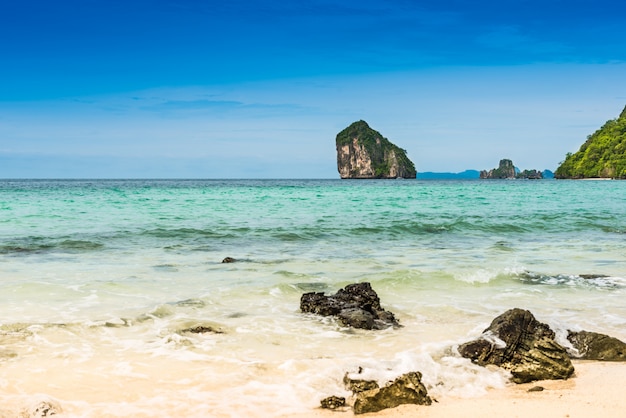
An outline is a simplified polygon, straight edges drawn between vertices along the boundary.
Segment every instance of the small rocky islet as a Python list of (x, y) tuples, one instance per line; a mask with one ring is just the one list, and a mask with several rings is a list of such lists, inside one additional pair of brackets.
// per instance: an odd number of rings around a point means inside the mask
[[(572, 345), (567, 348), (556, 342), (556, 333), (546, 324), (539, 322), (530, 311), (518, 308), (513, 308), (496, 317), (477, 339), (458, 345), (457, 350), (460, 355), (481, 366), (495, 365), (509, 371), (513, 383), (526, 383), (541, 380), (567, 379), (573, 376), (574, 368), (571, 359), (579, 359), (609, 361), (626, 361), (626, 343), (607, 335), (586, 331), (568, 331), (567, 339)], [(329, 297), (321, 292), (306, 292), (301, 297), (301, 309), (303, 313), (337, 317), (338, 322), (344, 326), (369, 330), (401, 327), (394, 314), (383, 309), (379, 297), (368, 282), (350, 284)], [(418, 370), (403, 375), (381, 387), (374, 381), (354, 378), (346, 372), (343, 379), (345, 387), (353, 393), (351, 403), (342, 397), (332, 396), (321, 400), (321, 407), (331, 409), (343, 408), (350, 404), (355, 414), (374, 412), (404, 404), (431, 405), (433, 401), (421, 381), (422, 375)]]
[(400, 178), (415, 179), (417, 174), (414, 163), (407, 156), (405, 150), (392, 143), (378, 132), (372, 129), (365, 121), (361, 120), (351, 124), (336, 135), (337, 165), (341, 179), (379, 179)]

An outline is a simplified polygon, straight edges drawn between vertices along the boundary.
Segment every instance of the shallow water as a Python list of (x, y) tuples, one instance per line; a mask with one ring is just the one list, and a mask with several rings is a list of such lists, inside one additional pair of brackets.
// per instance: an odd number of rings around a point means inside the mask
[[(363, 368), (365, 374), (383, 382), (407, 371), (420, 370), (431, 396), (473, 396), (506, 384), (506, 373), (475, 366), (456, 354), (454, 346), (480, 334), (495, 316), (512, 307), (530, 309), (538, 319), (558, 330), (587, 329), (626, 339), (626, 181), (487, 181), (195, 180), (25, 181), (0, 181), (0, 403), (13, 410), (23, 409), (39, 395), (56, 398), (68, 416), (286, 416), (316, 408), (323, 396), (346, 394), (341, 384), (344, 373)], [(334, 320), (299, 313), (299, 298), (306, 291), (334, 292), (352, 282), (371, 281), (385, 309), (394, 312), (404, 327), (375, 332), (342, 328)], [(217, 332), (197, 334), (182, 331), (202, 324)], [(226, 256), (237, 258), (237, 263), (221, 264)]]

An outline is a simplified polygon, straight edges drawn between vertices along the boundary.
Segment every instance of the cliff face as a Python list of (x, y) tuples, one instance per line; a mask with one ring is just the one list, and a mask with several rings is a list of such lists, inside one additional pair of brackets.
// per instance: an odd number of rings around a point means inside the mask
[(393, 144), (378, 132), (370, 128), (365, 121), (357, 121), (336, 135), (337, 160), (338, 170), (341, 178), (367, 179), (380, 178), (416, 178), (415, 166), (408, 158), (405, 151)]
[(587, 140), (575, 154), (568, 153), (565, 159), (555, 171), (555, 178), (562, 179), (601, 178), (609, 178), (626, 179), (626, 106), (618, 118), (607, 121), (603, 126), (587, 138)]

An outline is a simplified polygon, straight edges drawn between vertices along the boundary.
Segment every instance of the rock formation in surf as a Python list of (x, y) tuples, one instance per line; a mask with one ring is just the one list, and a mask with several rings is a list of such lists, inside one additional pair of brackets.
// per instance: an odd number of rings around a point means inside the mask
[(414, 164), (406, 155), (406, 151), (393, 144), (378, 132), (370, 128), (365, 121), (360, 120), (338, 133), (336, 137), (337, 163), (341, 179), (370, 179), (393, 178), (416, 178), (416, 170)]
[(530, 311), (514, 308), (495, 318), (479, 339), (460, 345), (458, 350), (461, 355), (480, 365), (493, 364), (509, 370), (515, 383), (524, 383), (537, 380), (552, 379), (566, 379), (573, 375), (574, 369), (566, 349), (555, 341), (555, 334), (549, 326), (538, 321), (534, 317)]
[(335, 295), (327, 296), (322, 292), (313, 292), (305, 293), (301, 296), (300, 307), (302, 312), (318, 314), (324, 316), (336, 316), (341, 324), (352, 327), (370, 330), (374, 329), (378, 330), (394, 326), (399, 326), (398, 322), (392, 313), (383, 309), (378, 296), (369, 283), (364, 282), (349, 285), (338, 291)]

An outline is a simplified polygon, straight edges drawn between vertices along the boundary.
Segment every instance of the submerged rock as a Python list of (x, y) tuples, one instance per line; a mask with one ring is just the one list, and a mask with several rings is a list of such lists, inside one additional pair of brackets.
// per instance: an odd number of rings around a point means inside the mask
[(580, 277), (587, 280), (591, 280), (601, 278), (606, 278), (611, 277), (603, 274), (602, 274), (580, 274), (579, 277)]
[(324, 316), (336, 316), (343, 325), (363, 329), (383, 329), (392, 326), (400, 326), (392, 313), (384, 310), (381, 306), (378, 296), (369, 283), (364, 282), (349, 285), (338, 291), (335, 295), (327, 296), (321, 292), (313, 292), (305, 293), (301, 296), (300, 309), (305, 313), (312, 313)]
[(421, 381), (422, 376), (420, 372), (409, 372), (399, 377), (381, 388), (377, 388), (360, 392), (357, 393), (353, 409), (354, 414), (360, 414), (380, 411), (384, 409), (391, 408), (404, 404), (431, 405), (432, 399), (428, 396), (426, 388)]
[(180, 330), (181, 333), (187, 333), (200, 334), (207, 333), (222, 334), (225, 332), (221, 330), (212, 326), (203, 325), (199, 325), (197, 326), (191, 327)]
[(552, 379), (568, 379), (575, 371), (566, 349), (555, 341), (555, 334), (548, 325), (541, 323), (535, 319), (530, 311), (515, 308), (510, 310), (495, 318), (479, 339), (460, 345), (458, 350), (461, 355), (480, 365), (493, 364), (509, 370), (515, 383), (524, 383), (537, 380)]
[(573, 347), (579, 352), (575, 358), (591, 360), (614, 361), (626, 361), (626, 343), (616, 338), (611, 337), (607, 335), (593, 332), (583, 331), (578, 332), (568, 331), (567, 339), (571, 342)]
[(231, 257), (225, 257), (222, 261), (222, 263), (233, 263), (237, 261), (237, 260)]

